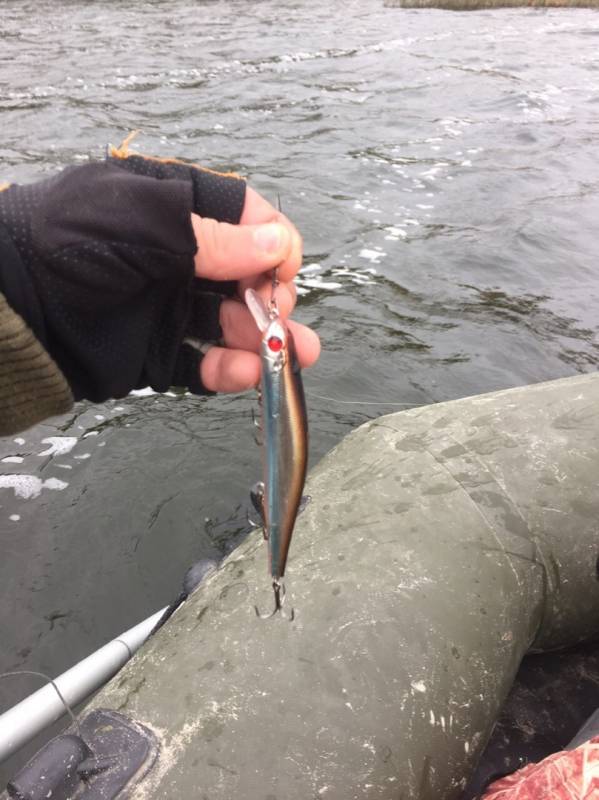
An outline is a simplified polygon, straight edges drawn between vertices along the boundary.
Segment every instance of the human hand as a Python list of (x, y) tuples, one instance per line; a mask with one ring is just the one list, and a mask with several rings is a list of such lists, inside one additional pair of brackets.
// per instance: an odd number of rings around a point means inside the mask
[[(292, 281), (301, 264), (301, 237), (289, 220), (238, 178), (169, 159), (157, 159), (128, 152), (126, 142), (105, 160), (68, 168), (31, 188), (14, 185), (0, 194), (0, 219), (22, 252), (23, 268), (15, 272), (29, 277), (7, 302), (26, 321), (64, 375), (74, 398), (100, 402), (148, 386), (161, 393), (176, 385), (201, 395), (208, 391), (240, 391), (256, 385), (260, 380), (259, 333), (241, 298), (249, 286), (268, 299), (271, 289), (270, 271), (278, 265), (281, 284), (276, 295), (282, 316), (286, 319), (297, 299)], [(289, 322), (302, 367), (315, 362), (320, 348), (317, 336), (303, 326)], [(198, 342), (221, 344), (206, 351)], [(274, 242), (263, 239), (270, 232), (280, 235)]]
[[(296, 292), (293, 280), (302, 263), (302, 239), (296, 228), (285, 215), (278, 211), (253, 189), (247, 186), (244, 206), (239, 225), (221, 223), (192, 213), (192, 224), (198, 247), (195, 259), (195, 273), (197, 277), (218, 281), (236, 280), (238, 284), (237, 297), (224, 299), (220, 307), (220, 320), (225, 346), (214, 346), (206, 354), (199, 365), (202, 384), (211, 391), (224, 392), (242, 391), (256, 386), (260, 379), (260, 360), (258, 355), (261, 336), (251, 315), (242, 299), (247, 288), (254, 288), (267, 302), (271, 297), (272, 269), (278, 267), (279, 286), (276, 291), (276, 297), (281, 316), (286, 319), (293, 309), (296, 301)], [(299, 361), (302, 367), (312, 366), (320, 354), (320, 344), (317, 334), (305, 326), (291, 320), (287, 322), (293, 335)]]

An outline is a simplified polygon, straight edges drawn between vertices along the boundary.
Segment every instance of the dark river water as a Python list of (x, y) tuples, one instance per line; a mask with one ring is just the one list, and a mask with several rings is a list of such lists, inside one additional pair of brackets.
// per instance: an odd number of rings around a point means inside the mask
[[(80, 2), (3, 0), (0, 7), (0, 180), (31, 181), (74, 163), (102, 157), (106, 143), (118, 144), (133, 128), (141, 131), (135, 144), (142, 153), (180, 156), (242, 173), (271, 200), (280, 192), (284, 208), (306, 237), (297, 317), (320, 332), (323, 358), (306, 376), (313, 463), (362, 421), (410, 404), (423, 404), (595, 370), (599, 353), (599, 13), (580, 10), (509, 10), (463, 13), (387, 9), (377, 0), (304, 2), (288, 0)], [(176, 596), (185, 567), (202, 556), (222, 556), (246, 530), (247, 491), (261, 471), (251, 423), (252, 394), (199, 400), (188, 396), (136, 396), (98, 406), (79, 405), (73, 413), (0, 442), (0, 670), (35, 669), (55, 675)], [(32, 678), (0, 681), (0, 709), (39, 686)]]

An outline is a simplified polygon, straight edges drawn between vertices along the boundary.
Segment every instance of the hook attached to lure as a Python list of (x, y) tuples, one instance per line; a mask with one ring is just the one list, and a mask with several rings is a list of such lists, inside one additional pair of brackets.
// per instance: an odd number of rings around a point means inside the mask
[(271, 613), (262, 614), (256, 605), (254, 607), (256, 614), (260, 619), (268, 619), (273, 617), (278, 613), (284, 618), (290, 621), (293, 621), (295, 613), (292, 607), (288, 614), (283, 608), (286, 593), (284, 585), (281, 581), (274, 579), (272, 585), (274, 596), (274, 608)]

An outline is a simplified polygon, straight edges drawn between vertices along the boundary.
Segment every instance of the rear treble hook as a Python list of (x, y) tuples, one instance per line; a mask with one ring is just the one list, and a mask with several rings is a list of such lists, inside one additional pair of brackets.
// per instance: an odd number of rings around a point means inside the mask
[(278, 612), (281, 617), (289, 621), (293, 621), (294, 617), (294, 611), (293, 607), (288, 614), (284, 611), (283, 607), (286, 591), (283, 583), (277, 579), (274, 579), (272, 583), (275, 604), (272, 612), (265, 614), (261, 614), (257, 606), (254, 606), (256, 614), (260, 619), (268, 619), (274, 617)]

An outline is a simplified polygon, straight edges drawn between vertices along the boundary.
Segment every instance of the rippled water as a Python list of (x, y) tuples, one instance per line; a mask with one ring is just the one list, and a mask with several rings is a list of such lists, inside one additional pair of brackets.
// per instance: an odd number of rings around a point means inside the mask
[[(314, 461), (359, 422), (407, 404), (427, 403), (596, 369), (598, 353), (599, 283), (599, 14), (581, 10), (507, 10), (465, 13), (387, 9), (377, 2), (246, 2), (78, 2), (3, 0), (0, 12), (0, 179), (28, 181), (74, 162), (101, 157), (106, 143), (118, 143), (131, 129), (141, 129), (136, 146), (145, 153), (177, 155), (243, 173), (269, 198), (281, 194), (284, 207), (305, 235), (306, 252), (297, 317), (317, 328), (325, 345), (322, 360), (306, 377)], [(249, 418), (252, 396), (221, 398), (140, 396), (98, 407), (79, 406), (72, 415), (0, 442), (0, 578), (3, 588), (0, 669), (27, 668), (56, 673), (172, 598), (186, 565), (202, 555), (222, 554), (245, 529), (246, 490), (260, 471)], [(3, 706), (34, 687), (28, 681), (0, 685)]]

